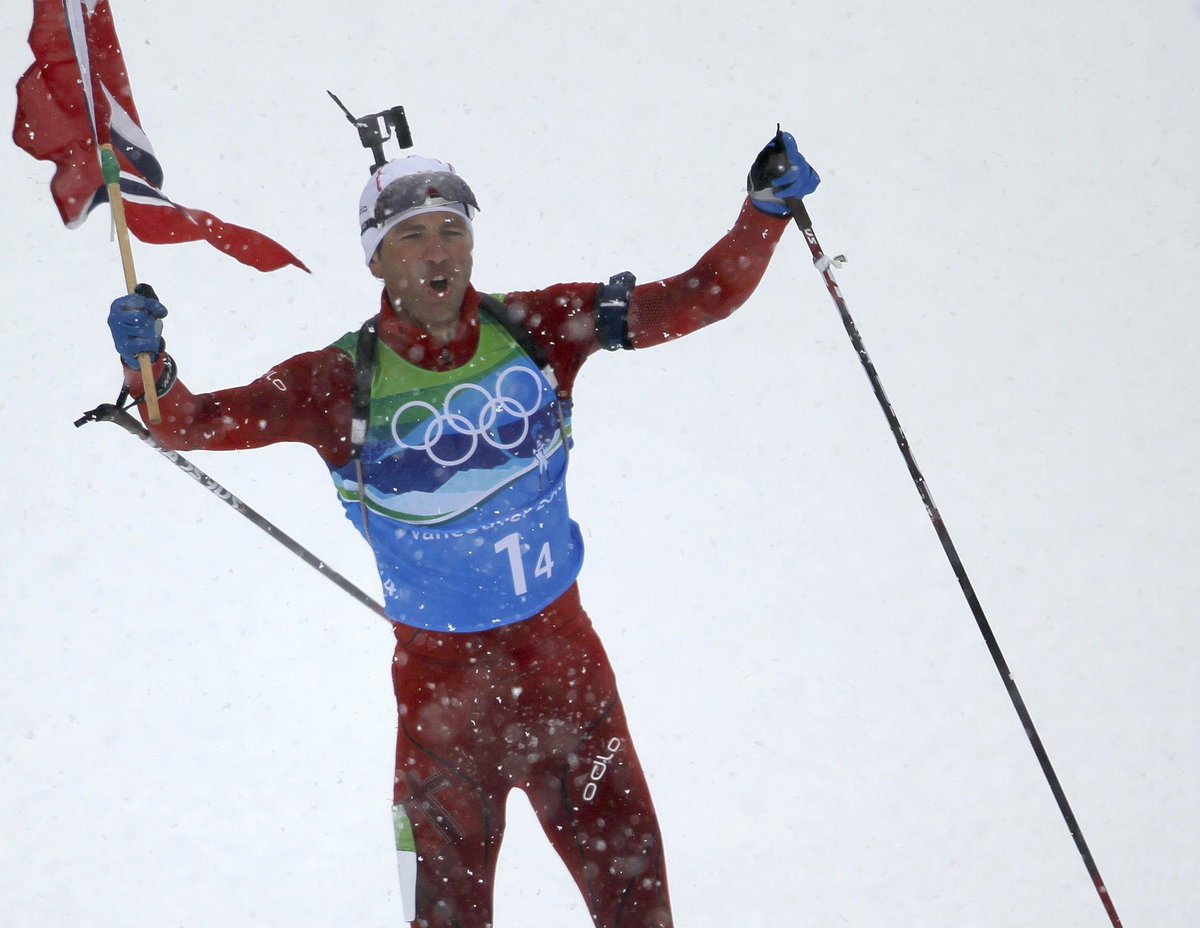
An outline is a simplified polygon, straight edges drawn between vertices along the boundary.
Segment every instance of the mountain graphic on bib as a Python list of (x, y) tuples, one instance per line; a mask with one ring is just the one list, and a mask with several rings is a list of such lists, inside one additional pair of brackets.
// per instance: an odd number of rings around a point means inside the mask
[(480, 383), (459, 383), (440, 398), (409, 399), (392, 414), (384, 441), (368, 441), (363, 452), (364, 463), (384, 464), (380, 469), (394, 478), (392, 487), (371, 481), (368, 501), (401, 521), (417, 523), (449, 520), (477, 507), (525, 475), (535, 472), (544, 477), (551, 457), (562, 444), (553, 406), (554, 396), (542, 375), (529, 362), (509, 364)]
[[(568, 511), (565, 488), (570, 433), (570, 400), (560, 400), (546, 377), (500, 323), (481, 314), (478, 349), (467, 363), (448, 371), (431, 371), (415, 366), (380, 341), (371, 386), (369, 421), (358, 468), (353, 460), (330, 471), (346, 515), (374, 549), (389, 617), (406, 625), (449, 631), (475, 631), (526, 619), (559, 597), (577, 578), (583, 558), (583, 540)], [(349, 332), (336, 345), (354, 356), (358, 335)]]

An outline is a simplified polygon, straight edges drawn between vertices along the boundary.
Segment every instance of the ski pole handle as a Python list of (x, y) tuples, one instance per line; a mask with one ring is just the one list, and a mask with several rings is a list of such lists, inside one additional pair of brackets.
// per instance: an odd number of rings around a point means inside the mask
[(790, 211), (797, 226), (802, 230), (811, 230), (812, 223), (802, 198), (794, 197), (785, 197), (784, 202)]
[[(128, 294), (134, 294), (137, 283), (120, 185), (120, 169), (112, 144), (106, 143), (101, 146), (100, 154), (103, 179), (107, 189), (113, 216)], [(152, 368), (152, 359), (149, 353), (142, 353), (137, 356), (149, 421), (153, 424), (161, 423), (161, 415)]]

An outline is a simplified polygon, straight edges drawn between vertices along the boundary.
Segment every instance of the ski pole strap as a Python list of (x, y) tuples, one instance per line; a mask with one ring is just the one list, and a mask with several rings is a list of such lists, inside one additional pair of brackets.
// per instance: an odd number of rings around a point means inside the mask
[(352, 416), (350, 438), (352, 459), (358, 460), (366, 438), (370, 415), (371, 392), (377, 349), (378, 315), (363, 323), (359, 331), (356, 348), (355, 369), (352, 397)]
[(621, 349), (630, 350), (634, 347), (628, 333), (628, 322), (627, 317), (633, 289), (636, 283), (635, 275), (628, 271), (613, 275), (607, 284), (601, 284), (598, 288), (595, 307), (596, 331), (600, 343), (603, 348), (610, 351)]

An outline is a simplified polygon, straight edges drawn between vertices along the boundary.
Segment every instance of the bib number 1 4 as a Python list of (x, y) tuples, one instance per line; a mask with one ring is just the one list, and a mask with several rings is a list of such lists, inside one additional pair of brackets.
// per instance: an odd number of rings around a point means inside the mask
[[(524, 595), (529, 591), (522, 551), (521, 537), (519, 533), (511, 533), (494, 544), (495, 552), (506, 554), (511, 572), (515, 595)], [(537, 557), (534, 567), (534, 577), (551, 578), (554, 564), (551, 556), (550, 543), (545, 542)]]

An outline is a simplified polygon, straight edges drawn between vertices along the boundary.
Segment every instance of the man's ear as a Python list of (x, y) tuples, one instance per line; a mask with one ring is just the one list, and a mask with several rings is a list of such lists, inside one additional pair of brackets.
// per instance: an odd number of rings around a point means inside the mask
[(383, 273), (378, 260), (378, 251), (372, 257), (368, 265), (368, 267), (373, 276), (379, 279), (382, 279)]

